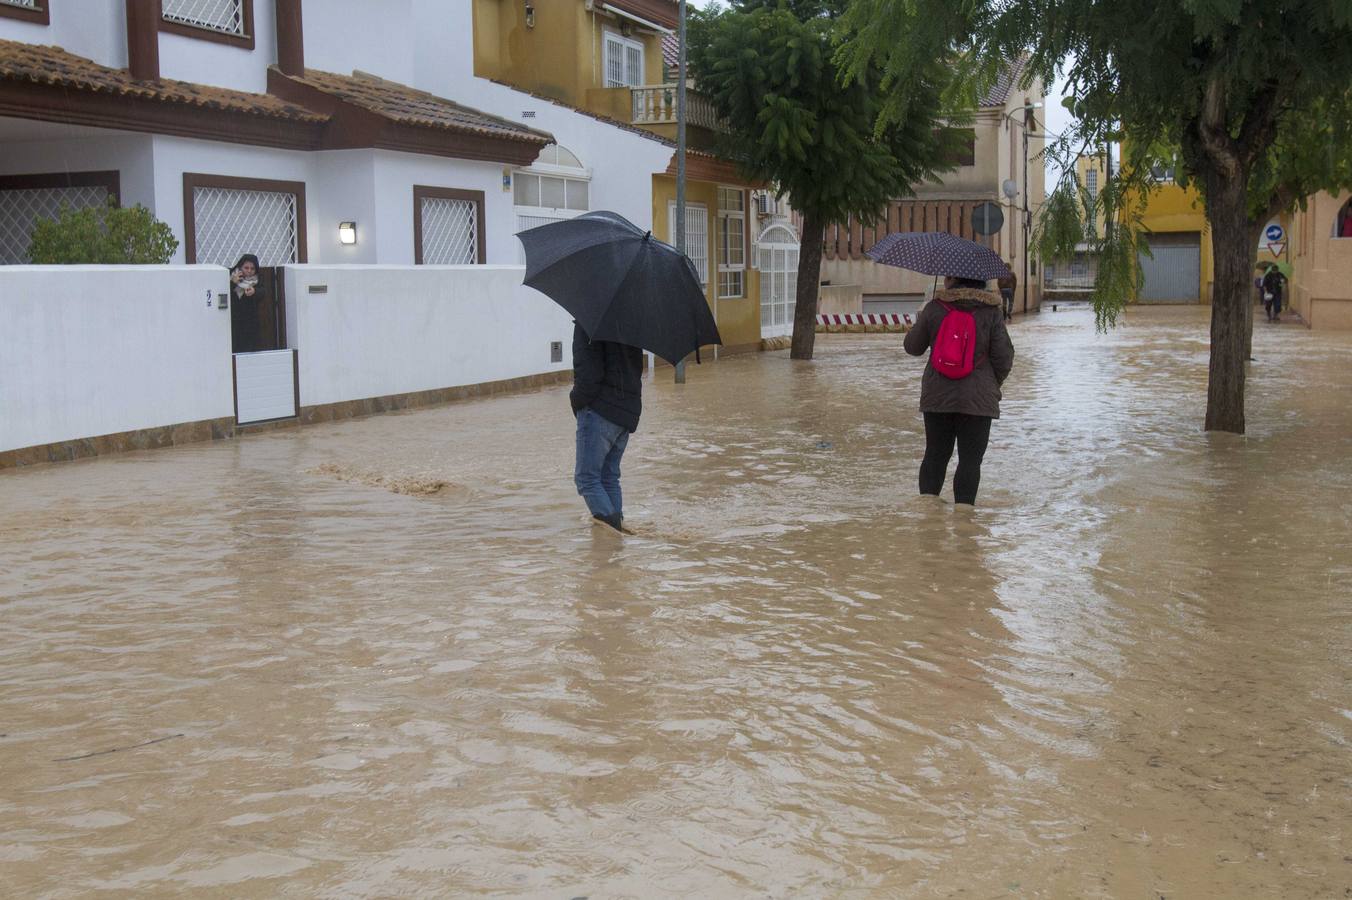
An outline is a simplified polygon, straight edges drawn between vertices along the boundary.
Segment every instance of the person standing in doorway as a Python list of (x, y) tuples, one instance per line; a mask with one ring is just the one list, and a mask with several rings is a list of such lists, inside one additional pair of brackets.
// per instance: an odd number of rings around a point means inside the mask
[[(992, 423), (1000, 414), (1001, 386), (1013, 367), (1014, 349), (1003, 319), (1001, 297), (987, 291), (985, 281), (948, 277), (944, 287), (920, 312), (914, 326), (904, 337), (904, 348), (912, 357), (932, 353), (922, 379), (920, 407), (925, 422), (926, 448), (919, 472), (919, 494), (938, 496), (943, 488), (947, 467), (956, 445), (959, 463), (954, 477), (954, 499), (958, 504), (975, 504)], [(962, 369), (941, 372), (937, 355), (953, 346), (948, 340), (960, 333), (966, 354), (966, 374), (954, 378)], [(948, 328), (940, 340), (941, 326)]]
[(637, 429), (642, 409), (641, 399), (643, 355), (639, 348), (607, 341), (592, 341), (576, 322), (572, 346), (574, 379), (570, 400), (576, 419), (576, 437), (575, 486), (595, 519), (619, 531), (624, 531), (623, 502), (620, 484), (620, 464), (630, 436)]
[(1018, 279), (1011, 264), (1007, 274), (999, 279), (997, 283), (1003, 304), (1003, 317), (1006, 322), (1012, 321), (1015, 294), (1017, 289)]
[(1285, 279), (1276, 265), (1269, 267), (1263, 278), (1263, 286), (1267, 308), (1269, 322), (1279, 322), (1283, 303), (1283, 294)]
[(254, 254), (244, 254), (231, 270), (232, 300), (231, 318), (232, 326), (232, 353), (252, 352), (260, 349), (261, 333), (261, 295), (259, 289), (259, 260)]

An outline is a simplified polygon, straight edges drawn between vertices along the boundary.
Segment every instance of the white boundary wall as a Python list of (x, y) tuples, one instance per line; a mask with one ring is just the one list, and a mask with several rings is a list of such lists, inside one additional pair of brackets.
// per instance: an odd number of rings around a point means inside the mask
[(228, 275), (224, 268), (208, 266), (0, 266), (0, 427), (0, 451), (233, 415), (230, 314), (215, 307), (215, 295), (227, 291)]
[[(286, 267), (287, 327), (290, 346), (298, 350), (302, 407), (482, 383), (571, 369), (572, 318), (547, 297), (522, 285), (523, 266), (331, 266), (305, 265)], [(550, 344), (562, 342), (563, 361), (550, 362)]]
[[(216, 308), (216, 296), (229, 288), (226, 269), (212, 266), (0, 266), (0, 451), (235, 415), (229, 311)], [(290, 346), (298, 351), (301, 405), (309, 406), (477, 384), (570, 370), (572, 318), (544, 295), (522, 285), (522, 266), (301, 266), (286, 267), (287, 327)], [(562, 360), (551, 362), (551, 343), (561, 343)]]

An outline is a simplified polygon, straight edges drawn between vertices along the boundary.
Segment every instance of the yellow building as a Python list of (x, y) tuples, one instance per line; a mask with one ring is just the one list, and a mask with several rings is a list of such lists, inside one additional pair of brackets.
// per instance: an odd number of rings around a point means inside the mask
[[(1141, 220), (1143, 243), (1150, 248), (1153, 258), (1142, 254), (1140, 258), (1144, 279), (1137, 300), (1146, 303), (1211, 303), (1214, 279), (1214, 267), (1210, 228), (1200, 194), (1194, 186), (1184, 188), (1175, 183), (1173, 169), (1158, 168), (1154, 174), (1156, 185), (1146, 198)], [(1264, 225), (1257, 249), (1257, 263), (1291, 260), (1287, 216), (1278, 216)]]
[(1292, 268), (1290, 303), (1312, 329), (1352, 330), (1352, 220), (1352, 194), (1344, 192), (1337, 195), (1321, 192), (1308, 198), (1306, 208), (1291, 215)]
[[(617, 128), (642, 131), (656, 142), (674, 148), (676, 125), (676, 93), (671, 65), (679, 5), (672, 0), (473, 0), (475, 74), (574, 108)], [(752, 264), (760, 228), (752, 191), (765, 186), (748, 183), (732, 164), (707, 152), (718, 126), (711, 102), (694, 90), (687, 91), (686, 251), (699, 271), (727, 350), (758, 348), (762, 338), (774, 334), (773, 317), (765, 309), (784, 298), (761, 295), (761, 272)], [(658, 237), (674, 244), (676, 160), (674, 151), (667, 170), (652, 173), (652, 232)], [(774, 279), (774, 289), (792, 293), (792, 278)], [(606, 177), (605, 171), (594, 171), (593, 183)]]

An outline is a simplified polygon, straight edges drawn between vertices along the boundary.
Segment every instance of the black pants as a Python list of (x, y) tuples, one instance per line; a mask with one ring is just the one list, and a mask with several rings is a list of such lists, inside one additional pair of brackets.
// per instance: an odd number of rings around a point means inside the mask
[(919, 490), (920, 494), (939, 495), (943, 485), (947, 468), (956, 443), (959, 460), (954, 479), (954, 494), (956, 503), (974, 504), (980, 480), (982, 460), (987, 449), (992, 421), (990, 417), (951, 413), (939, 413), (925, 412), (926, 449), (919, 473)]

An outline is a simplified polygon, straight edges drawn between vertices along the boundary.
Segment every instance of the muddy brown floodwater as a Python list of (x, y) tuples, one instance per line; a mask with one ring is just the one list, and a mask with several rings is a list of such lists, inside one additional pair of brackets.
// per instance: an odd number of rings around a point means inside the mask
[(571, 425), (564, 389), (0, 474), (0, 864), (6, 896), (435, 897), (480, 893), (567, 898), (683, 896), (1335, 898), (1352, 891), (1352, 338), (1257, 324), (1247, 437), (1202, 434), (1207, 352), (1204, 313), (1178, 309), (1132, 312), (1117, 332), (1096, 336), (1089, 312), (1049, 313), (1014, 326), (1019, 355), (975, 514), (912, 496), (923, 436), (915, 409), (921, 363), (902, 356), (897, 336), (827, 336), (811, 365), (774, 353), (691, 368), (689, 385), (655, 384), (626, 461), (627, 512), (640, 534), (624, 540), (591, 527), (571, 485)]

